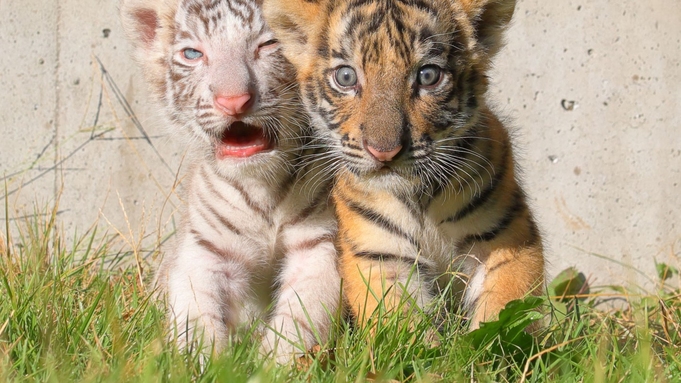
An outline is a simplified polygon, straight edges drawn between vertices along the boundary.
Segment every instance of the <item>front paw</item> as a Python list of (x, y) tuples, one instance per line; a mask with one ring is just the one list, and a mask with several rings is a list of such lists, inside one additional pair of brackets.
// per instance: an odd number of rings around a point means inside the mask
[(312, 333), (302, 328), (294, 322), (290, 320), (279, 320), (277, 325), (277, 320), (268, 325), (264, 331), (260, 351), (263, 356), (273, 358), (275, 362), (281, 365), (285, 365), (290, 364), (308, 352), (317, 343)]
[(227, 342), (229, 334), (223, 322), (211, 316), (204, 315), (193, 319), (173, 320), (170, 325), (170, 338), (174, 337), (176, 343), (179, 349), (191, 352), (196, 351), (205, 356), (219, 353), (223, 348)]

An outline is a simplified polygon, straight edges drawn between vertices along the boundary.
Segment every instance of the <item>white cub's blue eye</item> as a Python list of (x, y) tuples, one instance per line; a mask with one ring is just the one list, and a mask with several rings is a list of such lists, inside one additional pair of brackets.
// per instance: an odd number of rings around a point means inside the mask
[(271, 40), (268, 40), (263, 43), (259, 44), (258, 48), (263, 48), (271, 46), (278, 44), (278, 40), (274, 39), (269, 39)]
[(195, 60), (199, 59), (203, 57), (203, 53), (195, 49), (191, 48), (187, 48), (183, 50), (183, 55), (186, 59), (191, 60)]
[(340, 87), (347, 88), (355, 86), (357, 83), (357, 75), (354, 69), (348, 66), (342, 66), (336, 69), (334, 77), (335, 81)]
[(425, 65), (419, 69), (417, 79), (418, 84), (424, 86), (430, 86), (435, 84), (439, 82), (441, 75), (441, 68), (435, 65)]

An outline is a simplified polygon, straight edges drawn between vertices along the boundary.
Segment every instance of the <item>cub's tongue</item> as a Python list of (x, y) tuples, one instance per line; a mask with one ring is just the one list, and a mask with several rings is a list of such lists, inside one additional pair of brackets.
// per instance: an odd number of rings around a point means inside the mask
[(271, 143), (267, 138), (262, 128), (246, 124), (240, 121), (236, 121), (223, 134), (220, 141), (217, 145), (217, 154), (218, 158), (235, 157), (248, 157), (266, 150), (270, 149)]

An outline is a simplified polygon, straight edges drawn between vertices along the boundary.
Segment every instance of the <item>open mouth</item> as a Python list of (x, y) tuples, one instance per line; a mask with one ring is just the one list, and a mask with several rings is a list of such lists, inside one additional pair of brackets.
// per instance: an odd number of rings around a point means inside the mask
[(235, 122), (225, 130), (217, 144), (216, 154), (219, 159), (230, 157), (235, 157), (242, 158), (249, 157), (264, 151), (270, 150), (273, 146), (273, 142), (266, 135), (264, 130), (260, 127), (250, 125), (240, 121)]

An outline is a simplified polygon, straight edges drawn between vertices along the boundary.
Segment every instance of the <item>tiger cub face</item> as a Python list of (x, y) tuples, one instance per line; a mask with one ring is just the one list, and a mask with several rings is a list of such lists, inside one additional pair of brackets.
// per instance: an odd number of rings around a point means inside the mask
[(122, 12), (124, 26), (130, 38), (136, 45), (136, 58), (142, 63), (154, 95), (164, 104), (166, 113), (176, 131), (188, 135), (186, 140), (200, 147), (200, 151), (223, 175), (238, 174), (245, 169), (268, 169), (272, 172), (283, 167), (281, 163), (297, 145), (303, 120), (297, 106), (297, 92), (293, 82), (295, 75), (290, 63), (281, 54), (278, 43), (264, 21), (259, 6), (255, 1), (213, 0), (182, 0), (178, 1), (148, 0), (124, 0)]
[(401, 186), (422, 188), (457, 174), (464, 175), (471, 170), (469, 165), (458, 159), (469, 154), (464, 142), (472, 135), (487, 85), (485, 74), (492, 56), (499, 49), (501, 31), (512, 15), (515, 2), (507, 0), (385, 0), (359, 1), (349, 0), (291, 1), (265, 0), (267, 20), (284, 42), (287, 55), (297, 68), (304, 102), (312, 118), (317, 133), (333, 151), (343, 168), (377, 187), (394, 188)]

